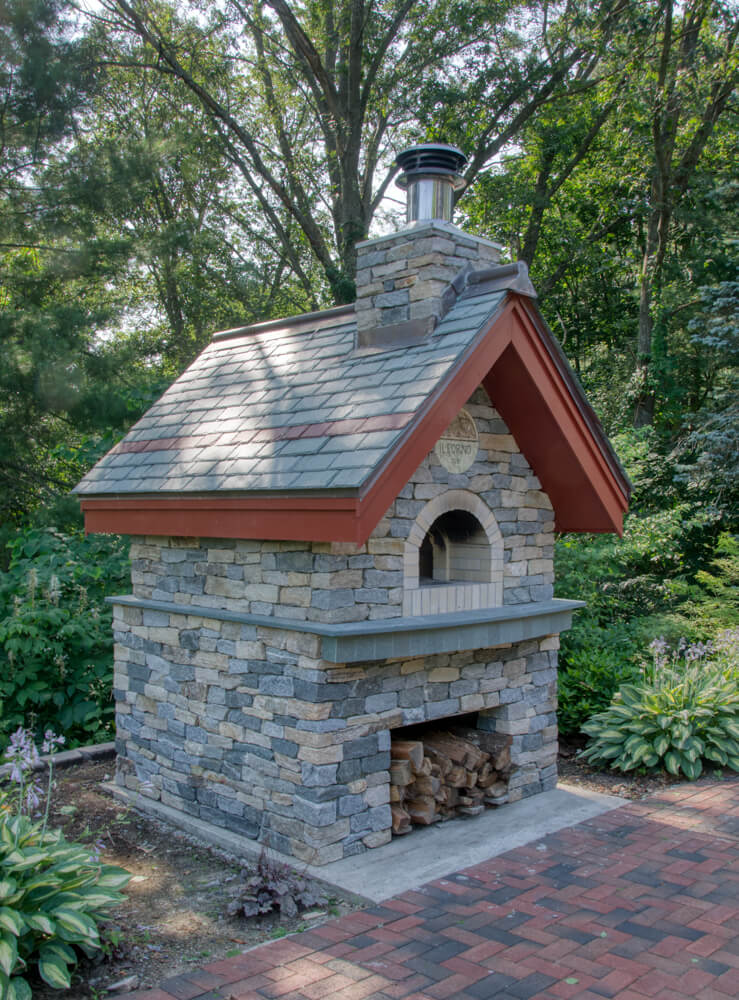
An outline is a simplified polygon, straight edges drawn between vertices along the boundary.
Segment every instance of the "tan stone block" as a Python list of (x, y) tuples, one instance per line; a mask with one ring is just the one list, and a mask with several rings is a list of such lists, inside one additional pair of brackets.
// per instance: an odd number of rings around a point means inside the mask
[(227, 669), (228, 663), (228, 657), (224, 654), (198, 651), (194, 662), (196, 677), (198, 682), (210, 685), (220, 685), (221, 673)]
[(286, 703), (286, 710), (283, 714), (290, 715), (308, 721), (320, 721), (325, 720), (331, 717), (334, 702), (313, 703), (295, 699), (288, 699)]
[(381, 555), (377, 554), (375, 558), (375, 568), (378, 570), (403, 570), (403, 556), (399, 555)]
[(560, 635), (552, 635), (545, 638), (540, 641), (540, 647), (541, 651), (545, 651), (558, 650), (560, 647)]
[(226, 548), (209, 548), (207, 551), (207, 561), (210, 563), (230, 564), (234, 562), (235, 558), (235, 553), (234, 549)]
[(298, 752), (298, 759), (307, 761), (314, 764), (324, 764), (339, 763), (343, 758), (343, 747), (341, 744), (322, 747), (301, 746)]
[(373, 831), (362, 838), (362, 843), (369, 849), (379, 847), (390, 842), (392, 836), (390, 828), (386, 830), (378, 831)]
[(347, 786), (348, 790), (351, 794), (362, 794), (367, 788), (367, 781), (363, 778), (349, 782)]
[(330, 545), (331, 554), (340, 555), (350, 555), (361, 554), (367, 551), (366, 545), (347, 542), (332, 542)]
[(547, 495), (541, 491), (535, 490), (528, 490), (526, 493), (526, 499), (525, 506), (551, 510), (551, 503)]
[(310, 604), (312, 591), (310, 587), (288, 587), (284, 586), (280, 588), (279, 597), (279, 602), (284, 605), (300, 607), (308, 607)]
[(299, 860), (307, 864), (319, 866), (340, 860), (343, 856), (343, 845), (338, 841), (333, 844), (317, 847), (308, 845), (296, 840), (291, 840), (290, 844), (291, 848), (291, 853)]
[(441, 683), (454, 681), (459, 679), (460, 675), (460, 668), (445, 667), (430, 670), (428, 677), (428, 681), (432, 683)]
[(518, 513), (519, 520), (529, 522), (538, 520), (538, 510), (535, 508), (520, 507)]
[(222, 577), (208, 576), (206, 580), (204, 589), (205, 593), (210, 595), (238, 599), (243, 599), (245, 595), (245, 585), (243, 581), (237, 581)]
[(318, 589), (352, 589), (362, 587), (363, 570), (350, 570), (346, 569), (329, 573), (313, 573), (311, 581), (313, 588)]
[(425, 663), (421, 657), (413, 660), (406, 661), (401, 664), (400, 673), (404, 675), (415, 673), (424, 669)]
[(164, 644), (174, 645), (178, 643), (179, 639), (179, 634), (177, 629), (162, 627), (152, 627), (147, 630), (148, 634), (148, 639), (153, 642), (158, 642)]
[(508, 456), (519, 451), (518, 447), (514, 439), (511, 435), (482, 433), (480, 436), (480, 445), (485, 449), (494, 451), (499, 453), (503, 453), (504, 460), (507, 460)]
[(397, 555), (402, 556), (404, 552), (405, 544), (404, 540), (391, 538), (370, 538), (367, 544), (367, 549), (369, 553), (381, 555)]
[(460, 702), (460, 706), (463, 712), (470, 712), (477, 711), (485, 707), (485, 697), (481, 694), (461, 695)]
[(324, 747), (332, 745), (336, 742), (334, 733), (317, 733), (308, 731), (300, 730), (286, 726), (284, 730), (284, 738), (304, 746), (310, 746), (316, 748)]
[(520, 492), (509, 490), (501, 490), (501, 506), (505, 508), (519, 508), (523, 506), (524, 498), (524, 494)]
[(218, 728), (220, 735), (235, 741), (244, 742), (247, 740), (247, 735), (245, 729), (242, 727), (226, 721), (219, 722)]
[(276, 603), (279, 595), (279, 589), (277, 586), (268, 584), (256, 584), (248, 584), (243, 591), (243, 596), (250, 601), (256, 601), (270, 603)]

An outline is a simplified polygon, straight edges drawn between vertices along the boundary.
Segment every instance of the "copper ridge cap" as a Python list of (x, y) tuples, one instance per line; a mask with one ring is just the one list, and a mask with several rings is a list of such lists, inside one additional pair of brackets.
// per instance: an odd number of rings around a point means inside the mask
[(355, 308), (353, 304), (338, 306), (322, 310), (299, 314), (289, 317), (265, 321), (260, 323), (215, 332), (211, 337), (211, 341), (218, 341), (265, 332), (278, 329), (294, 329), (309, 324), (314, 324), (319, 319), (334, 320), (339, 320), (344, 316), (354, 315)]

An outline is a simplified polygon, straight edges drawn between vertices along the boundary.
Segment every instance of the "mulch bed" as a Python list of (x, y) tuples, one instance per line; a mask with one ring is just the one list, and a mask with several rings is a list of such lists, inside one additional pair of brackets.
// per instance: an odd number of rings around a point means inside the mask
[(558, 763), (559, 781), (564, 784), (576, 785), (595, 791), (633, 800), (641, 799), (661, 791), (670, 786), (686, 782), (687, 778), (677, 778), (665, 772), (655, 774), (623, 773), (615, 771), (603, 771), (589, 766), (578, 759), (577, 754), (586, 745), (584, 740), (580, 742), (560, 741), (560, 751)]

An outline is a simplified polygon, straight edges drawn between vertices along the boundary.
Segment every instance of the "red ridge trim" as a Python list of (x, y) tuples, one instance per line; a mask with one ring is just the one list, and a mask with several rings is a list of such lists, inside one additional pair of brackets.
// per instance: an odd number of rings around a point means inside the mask
[(275, 428), (265, 428), (255, 431), (229, 432), (225, 434), (194, 435), (120, 442), (110, 451), (113, 453), (133, 453), (193, 447), (206, 447), (216, 443), (228, 445), (285, 440), (307, 437), (336, 436), (363, 432), (399, 429), (406, 425), (413, 417), (413, 413), (395, 413), (363, 418), (354, 418), (322, 423), (292, 425)]

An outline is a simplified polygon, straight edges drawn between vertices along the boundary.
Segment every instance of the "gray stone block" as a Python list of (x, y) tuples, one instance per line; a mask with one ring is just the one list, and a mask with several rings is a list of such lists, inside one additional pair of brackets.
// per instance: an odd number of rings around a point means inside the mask
[(379, 742), (377, 733), (344, 743), (344, 760), (346, 761), (355, 758), (363, 758), (372, 756), (378, 753), (379, 749)]
[(312, 553), (308, 551), (294, 551), (292, 552), (277, 552), (275, 560), (276, 569), (284, 571), (290, 571), (304, 573), (310, 573), (313, 569), (313, 563), (314, 557)]
[(306, 787), (327, 787), (337, 783), (337, 764), (317, 765), (303, 760), (301, 767), (301, 775), (302, 785)]
[(350, 828), (352, 832), (372, 832), (390, 828), (392, 820), (392, 815), (389, 805), (382, 805), (367, 810), (351, 817)]
[(312, 595), (311, 606), (321, 610), (332, 610), (349, 607), (355, 604), (354, 593), (351, 589), (340, 589), (338, 590), (314, 590)]
[(268, 694), (278, 696), (292, 697), (294, 690), (294, 683), (293, 678), (279, 675), (265, 675), (260, 678), (259, 685), (259, 689), (260, 693)]
[(366, 803), (361, 795), (344, 795), (338, 799), (338, 815), (342, 817), (352, 816), (366, 809)]
[(323, 827), (331, 824), (336, 821), (337, 805), (335, 800), (329, 802), (315, 803), (309, 801), (297, 794), (293, 802), (293, 811), (296, 818), (305, 822), (312, 826)]
[(374, 713), (386, 711), (397, 707), (398, 701), (398, 697), (396, 692), (388, 692), (383, 694), (372, 695), (366, 699), (365, 706), (367, 713)]

